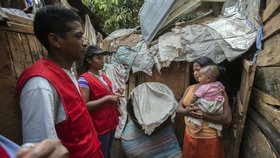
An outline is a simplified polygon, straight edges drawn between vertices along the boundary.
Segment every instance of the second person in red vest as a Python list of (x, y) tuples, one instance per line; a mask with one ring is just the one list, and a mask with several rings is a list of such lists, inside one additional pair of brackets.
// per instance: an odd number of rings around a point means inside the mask
[(113, 92), (112, 88), (112, 84), (108, 77), (103, 73), (99, 70), (102, 70), (104, 65), (103, 57), (107, 52), (93, 45), (91, 45), (87, 48), (83, 66), (88, 71), (82, 74), (78, 81), (82, 89), (87, 108), (90, 114), (98, 135), (98, 137), (101, 143), (101, 147), (103, 154), (105, 158), (110, 158), (110, 148), (112, 141), (114, 137), (115, 131), (118, 124), (118, 117), (119, 113), (118, 110), (118, 106), (119, 98), (122, 97), (121, 95)]

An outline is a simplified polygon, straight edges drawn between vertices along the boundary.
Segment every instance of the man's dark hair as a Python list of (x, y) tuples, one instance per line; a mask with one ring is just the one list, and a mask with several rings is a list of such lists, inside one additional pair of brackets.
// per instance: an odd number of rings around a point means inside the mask
[(36, 14), (35, 13), (34, 24), (34, 31), (35, 35), (44, 47), (48, 50), (50, 46), (49, 44), (48, 37), (47, 37), (49, 33), (54, 33), (62, 37), (64, 37), (64, 35), (72, 29), (66, 24), (73, 21), (81, 21), (81, 19), (73, 10), (64, 8), (57, 6), (47, 6), (38, 10)]

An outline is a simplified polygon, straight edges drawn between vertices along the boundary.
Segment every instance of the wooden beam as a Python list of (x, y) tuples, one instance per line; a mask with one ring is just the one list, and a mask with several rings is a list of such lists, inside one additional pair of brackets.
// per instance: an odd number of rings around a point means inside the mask
[(260, 52), (257, 58), (257, 65), (260, 66), (280, 66), (280, 57), (279, 55), (280, 45), (276, 45), (278, 46), (266, 47), (265, 48), (265, 49)]
[(268, 139), (271, 143), (274, 150), (278, 157), (280, 156), (280, 134), (264, 119), (262, 115), (261, 115), (252, 108), (249, 107), (248, 110), (248, 115), (253, 119), (260, 129)]
[(280, 42), (280, 33), (278, 34), (276, 34), (270, 37), (264, 41), (263, 45), (263, 49), (269, 49), (273, 47), (278, 46)]
[(24, 33), (30, 34), (34, 34), (33, 29), (33, 27), (27, 25), (17, 24), (19, 23), (8, 22), (8, 25), (10, 25), (6, 27), (3, 29), (15, 32)]
[(255, 87), (266, 92), (270, 95), (280, 100), (280, 67), (257, 67), (257, 70), (255, 75), (254, 86)]
[(263, 24), (264, 23), (273, 15), (273, 14), (280, 6), (280, 1), (278, 0), (271, 0), (268, 4), (262, 15)]
[(259, 98), (260, 100), (260, 101), (268, 105), (273, 106), (280, 107), (280, 101), (274, 97), (262, 91), (257, 89), (258, 88), (253, 88), (253, 91), (256, 98), (254, 99)]
[(240, 95), (238, 91), (237, 96), (237, 102), (238, 112), (241, 118), (242, 116), (243, 118), (244, 111), (243, 107), (245, 106), (243, 104), (242, 106)]
[(280, 110), (277, 109), (280, 107), (280, 101), (273, 97), (260, 90), (253, 88), (251, 96), (251, 100), (250, 103), (257, 111), (263, 115), (265, 119), (269, 121), (272, 126), (280, 133)]
[(10, 22), (16, 23), (29, 26), (32, 27), (33, 27), (33, 20), (17, 16), (12, 14), (6, 13), (6, 14), (8, 17)]
[[(236, 110), (239, 111), (239, 109), (242, 116), (237, 115), (237, 120), (236, 120), (233, 126), (236, 127), (236, 130), (233, 130), (234, 134), (236, 137), (232, 143), (233, 145), (230, 158), (231, 157), (234, 158), (238, 158), (239, 156), (240, 146), (243, 134), (244, 126), (246, 118), (251, 92), (252, 87), (254, 79), (256, 66), (250, 61), (246, 60), (243, 60), (243, 66), (241, 78), (241, 82), (238, 94), (239, 94), (240, 101), (238, 106), (241, 106)], [(242, 105), (242, 109), (241, 107)]]
[(277, 158), (277, 156), (274, 151), (274, 150), (271, 145), (271, 144), (264, 134), (262, 133), (260, 129), (254, 121), (249, 117), (248, 117), (246, 121), (244, 134), (242, 142), (242, 149), (241, 147), (242, 158)]
[(16, 79), (14, 71), (14, 67), (13, 62), (11, 58), (11, 54), (7, 37), (5, 32), (1, 26), (0, 28), (0, 52), (1, 56), (0, 61), (0, 96), (0, 100), (1, 104), (0, 109), (0, 113), (1, 117), (0, 122), (0, 133), (6, 137), (19, 144), (21, 144), (22, 137), (21, 134), (21, 112), (15, 96), (16, 92), (15, 91)]
[(280, 20), (280, 13), (279, 13), (273, 17), (269, 20), (267, 22), (264, 27), (264, 40), (266, 39), (275, 33), (280, 30), (280, 25), (278, 23)]

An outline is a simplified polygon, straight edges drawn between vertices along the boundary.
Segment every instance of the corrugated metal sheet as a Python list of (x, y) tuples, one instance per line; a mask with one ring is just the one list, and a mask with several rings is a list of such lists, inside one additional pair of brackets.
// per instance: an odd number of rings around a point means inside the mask
[(140, 19), (141, 30), (144, 38), (147, 43), (150, 43), (156, 34), (161, 25), (163, 24), (170, 12), (172, 8), (177, 0), (150, 0), (146, 2), (145, 2), (141, 9), (139, 13)]

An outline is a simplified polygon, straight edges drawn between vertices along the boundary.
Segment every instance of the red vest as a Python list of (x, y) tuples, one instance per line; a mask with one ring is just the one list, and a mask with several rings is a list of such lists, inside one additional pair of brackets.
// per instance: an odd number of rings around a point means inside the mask
[(57, 65), (51, 61), (47, 59), (41, 59), (23, 72), (17, 82), (17, 95), (19, 98), (22, 89), (25, 84), (31, 77), (38, 76), (44, 77), (46, 79), (53, 85), (60, 97), (63, 104), (66, 115), (66, 120), (60, 123), (55, 125), (56, 130), (58, 138), (60, 139), (62, 143), (69, 151), (69, 158), (101, 158), (104, 156), (96, 153), (100, 150), (100, 143), (97, 137), (96, 132), (94, 128), (82, 96), (79, 93), (76, 87), (73, 82), (67, 74)]
[(10, 157), (3, 147), (2, 146), (0, 143), (0, 158), (10, 158)]
[[(118, 109), (118, 105), (115, 103), (106, 103), (108, 104), (104, 105), (90, 113), (92, 120), (98, 135), (102, 135), (116, 128), (118, 124), (118, 113), (119, 115)], [(107, 95), (110, 95), (112, 91), (112, 84), (108, 78), (103, 74), (102, 75), (103, 78), (107, 84), (110, 89), (110, 91), (107, 90), (107, 88), (98, 78), (87, 72), (81, 75), (83, 77), (88, 81), (90, 87), (91, 93), (90, 100), (96, 100), (101, 98)]]

